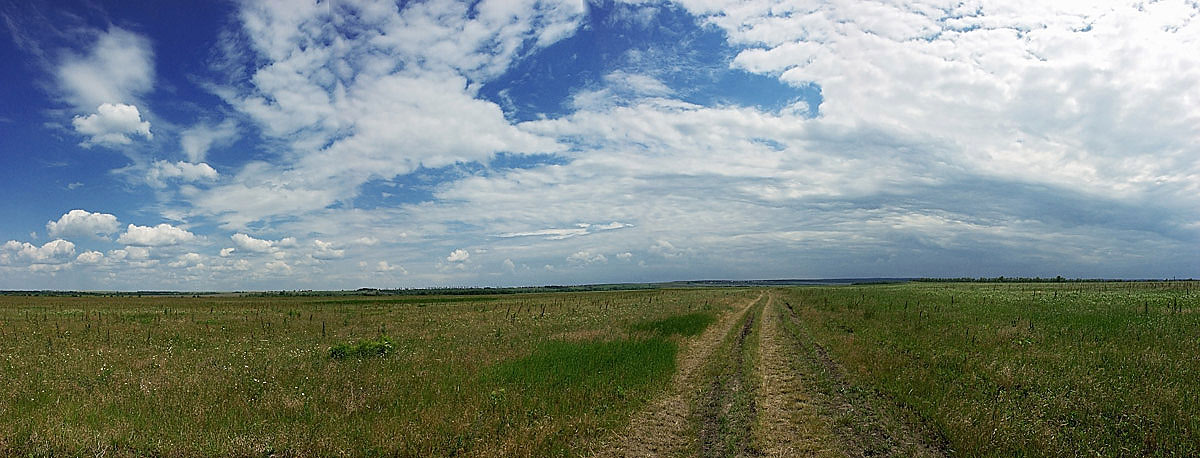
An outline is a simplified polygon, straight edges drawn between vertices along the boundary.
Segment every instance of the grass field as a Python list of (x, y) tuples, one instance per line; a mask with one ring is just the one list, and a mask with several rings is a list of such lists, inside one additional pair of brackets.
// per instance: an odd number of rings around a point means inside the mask
[(662, 456), (1077, 456), (1190, 456), (1200, 453), (1200, 285), (1193, 283), (917, 283), (837, 287), (676, 289), (479, 296), (235, 297), (0, 297), (0, 455), (326, 456), (331, 455), (472, 456)]
[(782, 296), (795, 310), (809, 344), (816, 344), (838, 363), (850, 385), (879, 394), (885, 404), (908, 412), (925, 423), (955, 456), (1196, 456), (1200, 449), (1200, 285), (1186, 282), (1140, 283), (1068, 283), (990, 284), (927, 283), (862, 287), (793, 289)]
[[(0, 455), (48, 454), (285, 455), (391, 454), (410, 455), (569, 455), (578, 454), (657, 392), (674, 371), (676, 350), (683, 335), (696, 333), (748, 293), (744, 290), (674, 290), (458, 297), (252, 298), (0, 297)], [(385, 337), (390, 348), (356, 353), (353, 348)], [(341, 344), (351, 349), (349, 356), (333, 358), (330, 351)]]

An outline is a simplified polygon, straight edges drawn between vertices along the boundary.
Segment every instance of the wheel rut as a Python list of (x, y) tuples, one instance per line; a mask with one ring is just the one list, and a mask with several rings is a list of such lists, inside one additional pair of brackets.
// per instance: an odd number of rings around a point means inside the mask
[(797, 377), (797, 383), (806, 393), (811, 401), (813, 413), (821, 418), (831, 434), (834, 448), (814, 451), (813, 455), (852, 456), (942, 457), (950, 455), (945, 440), (912, 415), (870, 390), (852, 385), (839, 364), (832, 358), (827, 349), (815, 340), (804, 327), (802, 317), (790, 303), (784, 302), (785, 309), (777, 306), (782, 335), (796, 357), (793, 372)]
[(706, 457), (745, 456), (758, 456), (762, 454), (751, 439), (751, 432), (758, 415), (754, 386), (751, 381), (753, 367), (747, 367), (747, 339), (754, 331), (763, 306), (759, 305), (748, 311), (740, 330), (730, 343), (727, 360), (711, 362), (719, 371), (701, 394), (696, 413), (700, 420), (700, 455)]
[(688, 345), (680, 355), (679, 366), (666, 393), (632, 416), (629, 424), (593, 455), (603, 457), (697, 456), (712, 457), (776, 457), (817, 456), (821, 457), (908, 456), (940, 457), (950, 455), (944, 441), (913, 416), (867, 389), (853, 386), (831, 354), (810, 335), (798, 310), (776, 290), (768, 290), (726, 315)]
[(628, 426), (615, 435), (613, 439), (593, 455), (599, 457), (637, 457), (690, 456), (696, 449), (700, 438), (689, 435), (692, 406), (697, 387), (704, 386), (703, 371), (714, 352), (733, 328), (766, 294), (762, 293), (757, 297), (743, 303), (738, 310), (728, 313), (687, 346), (680, 355), (677, 370), (665, 395), (653, 401), (632, 416)]

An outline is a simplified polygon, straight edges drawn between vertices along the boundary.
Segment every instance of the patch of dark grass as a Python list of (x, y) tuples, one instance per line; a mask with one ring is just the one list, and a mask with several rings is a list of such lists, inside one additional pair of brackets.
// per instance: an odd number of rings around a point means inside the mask
[[(498, 364), (482, 375), (483, 384), (495, 387), (489, 394), (490, 413), (500, 430), (526, 428), (565, 416), (591, 415), (602, 424), (613, 425), (651, 396), (651, 392), (664, 385), (674, 373), (678, 348), (675, 342), (659, 337), (647, 339), (600, 341), (550, 341), (539, 344), (529, 356)], [(543, 456), (569, 456), (579, 453), (570, 451), (578, 441), (576, 429), (564, 428), (548, 433), (535, 448), (543, 450)]]
[(636, 323), (631, 327), (635, 331), (647, 331), (665, 337), (672, 335), (692, 336), (700, 333), (715, 321), (715, 317), (709, 313), (691, 313), (671, 317), (659, 320)]
[(330, 348), (329, 353), (329, 358), (337, 360), (342, 360), (348, 358), (363, 358), (370, 357), (385, 356), (393, 351), (394, 345), (391, 339), (385, 336), (382, 336), (374, 340), (361, 340), (353, 344), (347, 343), (338, 344)]
[(575, 392), (586, 393), (597, 390), (613, 392), (642, 387), (656, 380), (668, 378), (675, 368), (676, 344), (660, 337), (641, 340), (594, 341), (571, 342), (565, 341), (549, 341), (539, 345), (530, 356), (500, 364), (491, 371), (490, 378), (504, 385), (510, 385), (551, 397), (568, 396)]

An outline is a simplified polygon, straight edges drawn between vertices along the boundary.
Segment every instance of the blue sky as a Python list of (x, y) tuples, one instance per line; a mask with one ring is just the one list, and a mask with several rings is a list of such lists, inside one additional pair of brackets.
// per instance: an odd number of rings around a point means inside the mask
[(841, 1), (798, 2), (773, 0), (382, 2), (4, 2), (0, 10), (0, 243), (0, 289), (152, 289), (217, 290), (520, 285), (710, 279), (919, 276), (1199, 277), (1200, 271), (1200, 31), (1197, 7), (1187, 2)]

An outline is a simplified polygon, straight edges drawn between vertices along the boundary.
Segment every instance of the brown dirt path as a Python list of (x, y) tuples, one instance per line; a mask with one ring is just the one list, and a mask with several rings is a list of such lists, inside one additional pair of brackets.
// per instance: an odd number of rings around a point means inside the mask
[(687, 346), (680, 356), (677, 370), (671, 382), (671, 387), (664, 396), (651, 402), (640, 411), (633, 415), (627, 428), (616, 435), (610, 443), (604, 445), (595, 457), (646, 457), (681, 456), (696, 448), (692, 445), (699, 439), (688, 435), (688, 421), (691, 410), (691, 399), (702, 382), (701, 373), (706, 361), (734, 326), (754, 305), (764, 298), (765, 292), (757, 297), (747, 301), (736, 311), (728, 313)]
[(770, 294), (761, 321), (759, 351), (757, 365), (761, 375), (761, 385), (758, 391), (758, 403), (761, 414), (756, 434), (765, 455), (773, 457), (820, 456), (845, 456), (838, 445), (830, 429), (829, 421), (821, 417), (819, 409), (798, 373), (800, 369), (798, 358), (794, 349), (786, 348), (781, 324), (786, 312), (774, 294)]

